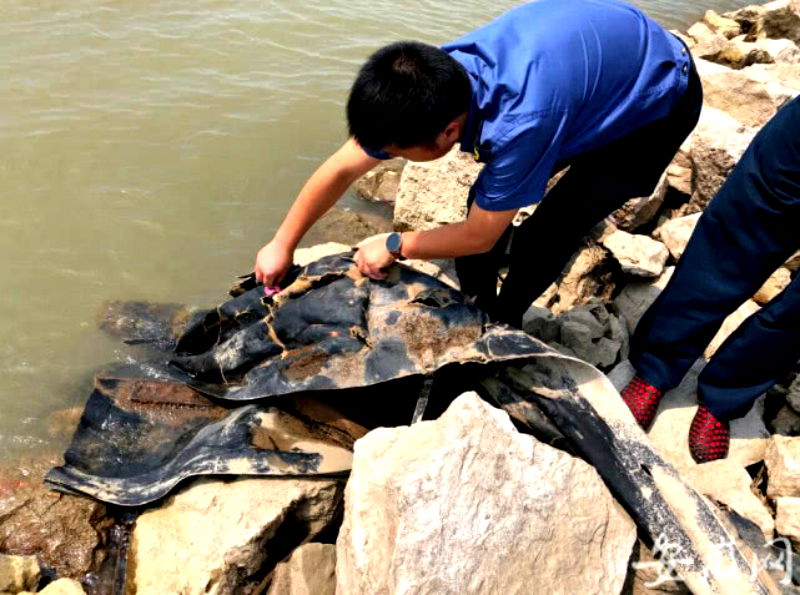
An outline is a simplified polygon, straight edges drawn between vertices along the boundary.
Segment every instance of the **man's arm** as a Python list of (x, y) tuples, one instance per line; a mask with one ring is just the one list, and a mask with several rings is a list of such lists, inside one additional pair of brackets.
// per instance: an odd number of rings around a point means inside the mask
[[(445, 225), (434, 230), (403, 232), (402, 255), (407, 258), (426, 259), (458, 257), (490, 251), (512, 221), (518, 209), (502, 211), (487, 211), (473, 203), (466, 221)], [(362, 245), (356, 255), (356, 261), (362, 273), (374, 279), (385, 279), (386, 273), (382, 270), (394, 261), (394, 257), (386, 250), (384, 237), (382, 237)]]
[(256, 259), (255, 270), (256, 280), (269, 286), (277, 283), (281, 280), (292, 263), (294, 250), (306, 232), (344, 193), (353, 182), (375, 166), (380, 160), (368, 156), (352, 137), (320, 166), (310, 177), (301, 190), (272, 240), (259, 251)]

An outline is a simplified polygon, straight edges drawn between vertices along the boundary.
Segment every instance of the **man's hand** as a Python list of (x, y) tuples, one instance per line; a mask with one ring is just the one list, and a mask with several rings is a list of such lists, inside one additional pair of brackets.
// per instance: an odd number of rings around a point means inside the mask
[(355, 253), (354, 260), (361, 273), (373, 279), (382, 280), (387, 278), (387, 274), (383, 269), (389, 266), (395, 261), (395, 257), (386, 249), (386, 238), (389, 234), (380, 234), (366, 239), (359, 243), (357, 252)]
[(269, 287), (279, 284), (293, 263), (293, 252), (282, 245), (274, 242), (270, 242), (263, 247), (258, 252), (254, 269), (256, 281), (260, 282)]

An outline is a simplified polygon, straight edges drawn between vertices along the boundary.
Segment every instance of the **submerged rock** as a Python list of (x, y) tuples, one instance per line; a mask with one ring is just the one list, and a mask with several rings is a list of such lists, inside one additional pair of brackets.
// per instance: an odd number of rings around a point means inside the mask
[(127, 589), (140, 595), (174, 593), (235, 594), (254, 588), (275, 565), (297, 546), (311, 539), (332, 521), (339, 505), (343, 486), (341, 480), (321, 479), (258, 479), (223, 481), (199, 480), (169, 499), (159, 508), (144, 512), (137, 521), (131, 544)]
[(346, 492), (345, 518), (337, 544), (337, 593), (530, 593), (532, 588), (542, 592), (620, 592), (635, 536), (635, 526), (611, 497), (594, 469), (580, 460), (516, 432), (507, 415), (468, 393), (458, 398), (440, 419), (404, 428), (375, 430), (357, 443), (353, 470)]

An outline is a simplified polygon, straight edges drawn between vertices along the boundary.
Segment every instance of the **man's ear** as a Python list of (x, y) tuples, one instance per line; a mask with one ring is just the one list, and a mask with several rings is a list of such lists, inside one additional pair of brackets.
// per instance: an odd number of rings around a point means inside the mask
[(443, 131), (443, 135), (448, 143), (456, 142), (460, 138), (461, 132), (461, 118), (456, 118), (447, 125)]

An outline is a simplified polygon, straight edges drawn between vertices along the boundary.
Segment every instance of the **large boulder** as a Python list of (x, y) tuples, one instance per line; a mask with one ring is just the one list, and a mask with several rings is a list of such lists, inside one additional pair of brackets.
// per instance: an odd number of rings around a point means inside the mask
[(410, 162), (404, 167), (397, 193), (394, 214), (394, 224), (398, 229), (409, 230), (424, 230), (436, 228), (444, 224), (465, 220), (467, 212), (466, 204), (469, 190), (482, 167), (472, 156), (459, 150), (457, 145), (451, 152), (439, 159), (428, 162)]
[(472, 392), (460, 396), (439, 419), (401, 428), (375, 430), (356, 443), (353, 470), (346, 491), (345, 517), (337, 543), (337, 593), (513, 593), (548, 592), (577, 593), (620, 593), (635, 537), (634, 524), (612, 499), (593, 467), (515, 430), (507, 414), (488, 405)]
[(703, 60), (697, 60), (697, 68), (702, 80), (704, 97), (704, 103), (713, 108), (723, 111), (745, 126), (760, 127), (770, 120), (779, 108), (798, 94), (798, 90), (787, 86), (773, 76), (770, 70), (748, 68), (740, 70), (735, 70)]
[(147, 511), (138, 518), (132, 537), (128, 563), (127, 590), (140, 594), (187, 593), (230, 594), (242, 592), (256, 585), (265, 571), (285, 557), (293, 548), (311, 539), (329, 524), (339, 508), (343, 482), (330, 479), (254, 478), (225, 481), (200, 479), (167, 500), (161, 507)]

